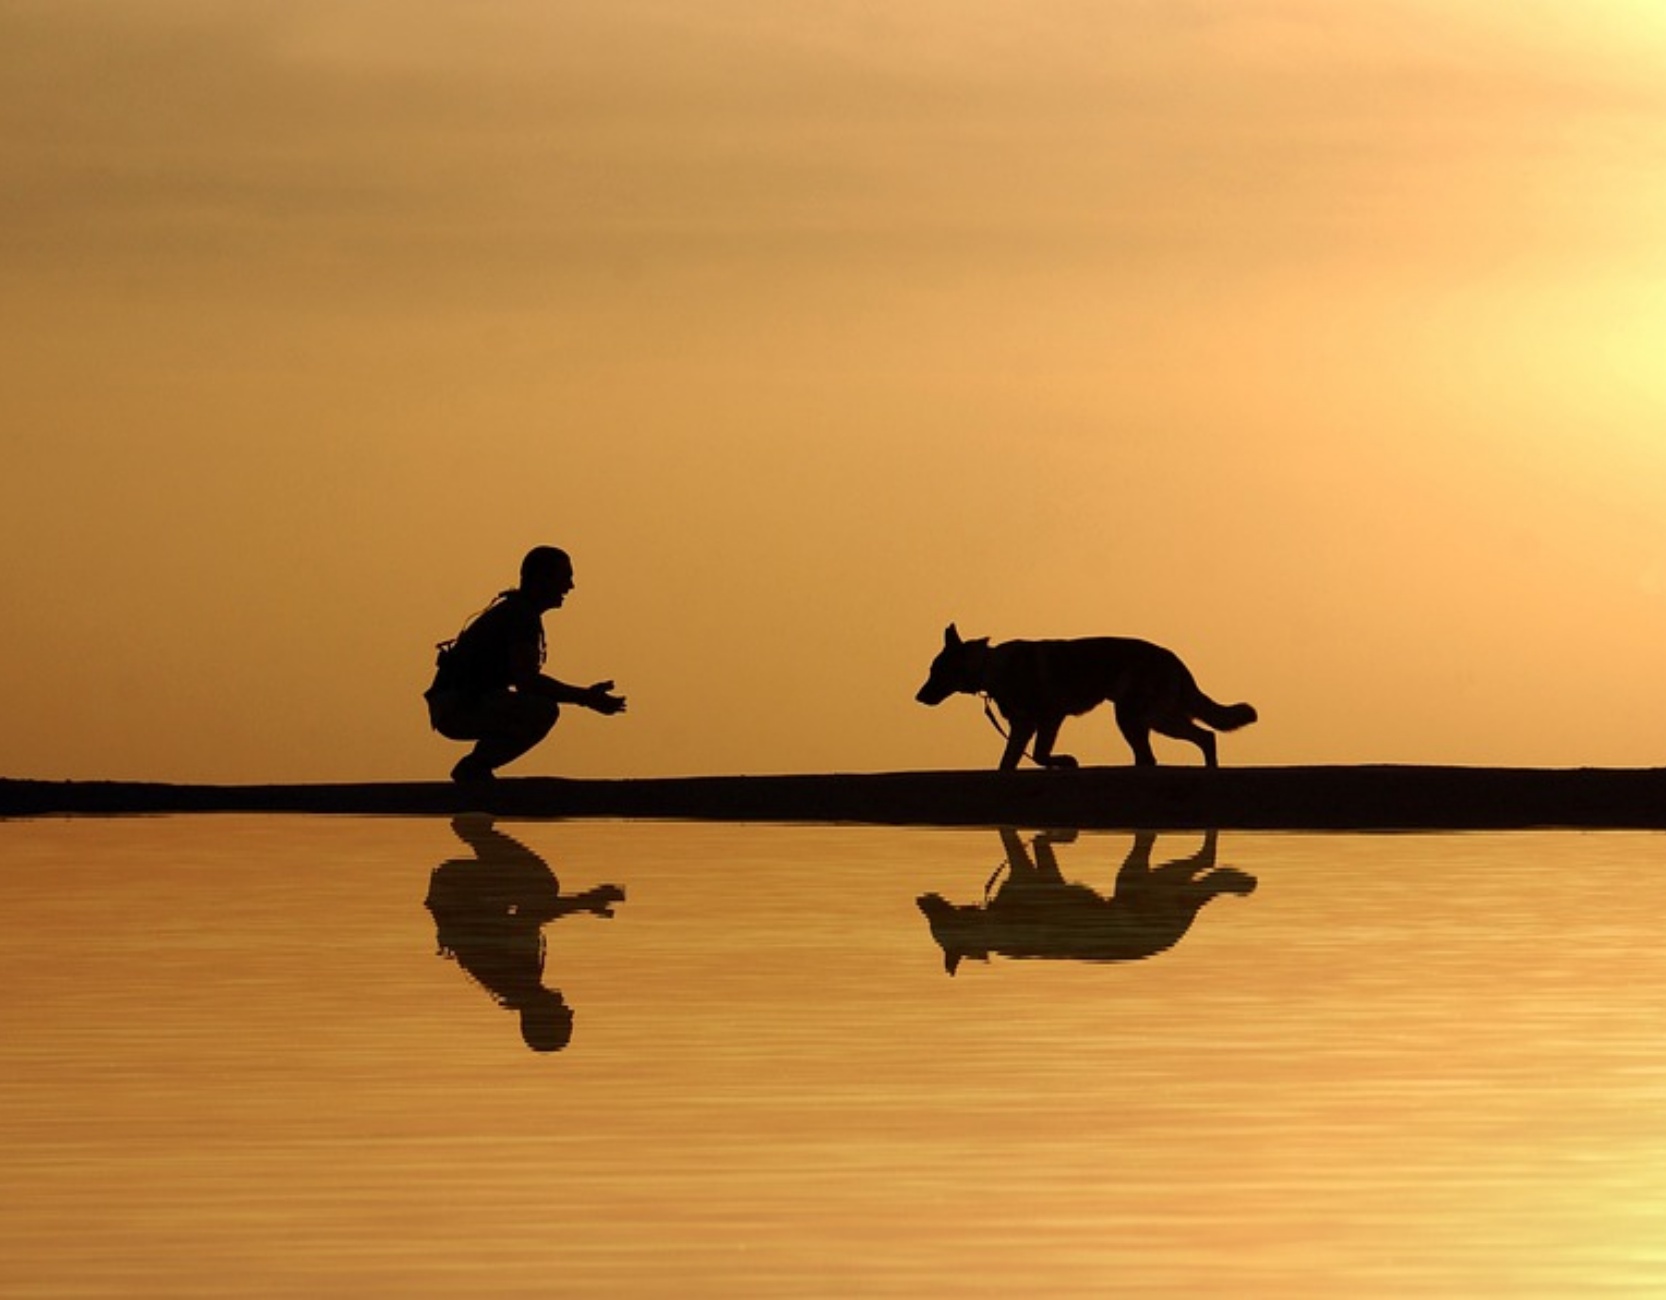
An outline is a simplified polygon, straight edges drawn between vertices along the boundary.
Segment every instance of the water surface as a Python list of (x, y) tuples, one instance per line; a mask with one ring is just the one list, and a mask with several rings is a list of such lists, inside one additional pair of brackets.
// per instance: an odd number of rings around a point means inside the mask
[[(1202, 834), (1017, 836), (992, 831), (644, 823), (203, 816), (0, 822), (0, 906), (9, 920), (0, 1058), (0, 1296), (567, 1295), (596, 1296), (1651, 1296), (1666, 1293), (1666, 882), (1661, 835), (1556, 833), (1365, 837), (1221, 833), (1211, 889)], [(557, 1051), (528, 1048), (518, 1009), (542, 986), (572, 1010), (571, 1039)], [(604, 884), (624, 891), (610, 918), (551, 904)]]

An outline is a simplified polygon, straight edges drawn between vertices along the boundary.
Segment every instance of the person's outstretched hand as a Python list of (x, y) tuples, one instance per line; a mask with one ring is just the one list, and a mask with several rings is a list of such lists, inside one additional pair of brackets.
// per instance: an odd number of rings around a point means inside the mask
[(582, 898), (584, 905), (597, 916), (613, 917), (613, 904), (625, 901), (625, 891), (620, 887), (611, 884), (598, 886), (585, 892)]
[(622, 696), (613, 694), (614, 682), (610, 679), (590, 685), (586, 690), (585, 706), (603, 715), (612, 715), (622, 712), (626, 709), (626, 699)]

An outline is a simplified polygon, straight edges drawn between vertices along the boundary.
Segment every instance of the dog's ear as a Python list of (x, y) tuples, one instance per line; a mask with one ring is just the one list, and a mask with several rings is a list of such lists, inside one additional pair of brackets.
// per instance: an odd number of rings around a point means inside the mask
[(951, 648), (958, 647), (961, 643), (961, 638), (954, 623), (950, 623), (945, 630), (945, 644), (946, 648)]

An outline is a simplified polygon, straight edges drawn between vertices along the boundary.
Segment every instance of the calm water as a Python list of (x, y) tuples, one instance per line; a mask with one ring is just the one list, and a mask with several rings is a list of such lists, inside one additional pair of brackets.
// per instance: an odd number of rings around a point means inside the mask
[[(203, 817), (0, 822), (4, 1034), (0, 1034), (0, 1296), (30, 1296), (1350, 1296), (1666, 1295), (1666, 839), (1655, 835), (1300, 836), (1222, 832), (1212, 875), (1202, 834), (1005, 837), (989, 830)], [(545, 921), (569, 897), (605, 884), (625, 891), (611, 918), (578, 912)], [(574, 1015), (562, 1050), (530, 1050), (560, 1034), (558, 996)]]

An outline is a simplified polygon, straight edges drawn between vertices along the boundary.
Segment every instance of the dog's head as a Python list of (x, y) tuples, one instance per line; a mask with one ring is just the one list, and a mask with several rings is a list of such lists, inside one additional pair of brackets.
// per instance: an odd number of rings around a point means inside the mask
[(931, 663), (927, 679), (916, 695), (916, 701), (928, 705), (937, 705), (956, 692), (976, 693), (981, 687), (981, 668), (989, 643), (987, 637), (969, 641), (962, 639), (954, 625), (950, 624), (945, 631), (944, 646)]
[(932, 936), (942, 950), (945, 972), (952, 977), (961, 962), (968, 958), (988, 962), (989, 948), (984, 934), (985, 926), (984, 910), (976, 905), (966, 906), (953, 904), (937, 893), (926, 893), (917, 898), (917, 905), (928, 921)]

